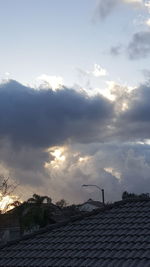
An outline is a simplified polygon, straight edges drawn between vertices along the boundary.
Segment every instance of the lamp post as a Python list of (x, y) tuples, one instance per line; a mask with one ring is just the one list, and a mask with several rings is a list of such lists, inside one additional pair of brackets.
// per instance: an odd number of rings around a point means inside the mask
[(102, 202), (104, 205), (104, 189), (102, 189), (98, 186), (93, 184), (83, 184), (82, 187), (86, 187), (90, 186), (97, 187), (102, 193)]

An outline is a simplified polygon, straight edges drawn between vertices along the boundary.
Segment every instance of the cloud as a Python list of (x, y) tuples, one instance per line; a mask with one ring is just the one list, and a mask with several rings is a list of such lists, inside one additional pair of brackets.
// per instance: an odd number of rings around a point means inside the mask
[(117, 4), (119, 4), (119, 1), (117, 0), (104, 0), (106, 1), (101, 0), (99, 2), (98, 0), (97, 10), (100, 18), (103, 19), (105, 18), (110, 14)]
[(44, 74), (40, 75), (38, 78), (37, 76), (37, 80), (36, 78), (37, 82), (39, 82), (38, 87), (46, 89), (47, 88), (51, 88), (52, 90), (56, 90), (62, 88), (64, 83), (63, 78), (60, 76), (52, 76)]
[(106, 69), (102, 68), (100, 65), (96, 64), (94, 64), (94, 70), (90, 73), (94, 74), (92, 75), (96, 77), (106, 76), (107, 74), (107, 73)]
[(135, 144), (118, 142), (101, 144), (100, 143), (79, 145), (75, 144), (67, 147), (64, 153), (66, 160), (57, 168), (51, 168), (49, 169), (52, 179), (51, 181), (52, 191), (59, 191), (58, 193), (62, 198), (65, 193), (65, 197), (71, 201), (80, 202), (89, 198), (100, 199), (99, 191), (95, 188), (90, 188), (86, 189), (81, 187), (82, 184), (96, 184), (105, 189), (105, 197), (106, 201), (119, 200), (121, 197), (122, 192), (126, 190), (130, 192), (140, 193), (144, 192), (147, 193), (150, 185), (149, 170), (150, 172), (150, 151), (148, 145)]
[(135, 89), (112, 82), (108, 84), (109, 89), (114, 98), (113, 102), (106, 99), (99, 95), (91, 97), (73, 89), (68, 89), (64, 87), (60, 90), (53, 91), (49, 89), (36, 90), (11, 80), (1, 84), (0, 89), (0, 169), (2, 173), (7, 173), (17, 181), (25, 191), (24, 194), (27, 197), (31, 191), (43, 194), (48, 194), (54, 199), (66, 198), (69, 202), (79, 202), (87, 199), (90, 197), (99, 199), (99, 192), (92, 189), (88, 191), (82, 189), (81, 185), (85, 183), (93, 183), (105, 188), (106, 201), (116, 200), (121, 198), (121, 193), (126, 190), (138, 193), (146, 192), (150, 185), (149, 173), (150, 171), (150, 153), (148, 141), (150, 140), (150, 87), (149, 83), (144, 84)]
[[(64, 183), (63, 178), (59, 176), (60, 186), (56, 187), (56, 174), (53, 170), (50, 162), (55, 162), (55, 154), (50, 153), (54, 146), (58, 146), (70, 143), (88, 143), (95, 142), (96, 139), (106, 138), (106, 134), (105, 130), (113, 115), (113, 104), (103, 97), (99, 95), (92, 97), (88, 96), (82, 92), (77, 92), (73, 89), (62, 88), (61, 90), (52, 91), (51, 89), (42, 89), (36, 90), (30, 87), (24, 86), (16, 81), (11, 80), (1, 83), (0, 88), (0, 173), (6, 173), (17, 181), (21, 186), (21, 190), (25, 190), (24, 194), (26, 198), (34, 192), (46, 193), (56, 198), (57, 193), (53, 194), (53, 190), (60, 192), (57, 188), (62, 188)], [(70, 173), (71, 177), (68, 176), (68, 189), (73, 177), (79, 176), (81, 172), (77, 169)], [(66, 167), (66, 174), (69, 167), (69, 158)], [(46, 166), (51, 166), (50, 172), (47, 170)], [(71, 152), (69, 156), (71, 159)]]
[(79, 68), (78, 69), (79, 73), (84, 76), (93, 76), (97, 78), (99, 77), (103, 77), (108, 75), (108, 73), (106, 69), (102, 67), (98, 64), (94, 64), (93, 70), (83, 70)]
[(116, 56), (120, 55), (121, 52), (123, 47), (121, 46), (123, 45), (115, 45), (117, 46), (112, 46), (110, 50), (111, 55)]
[(116, 128), (118, 137), (121, 137), (122, 140), (131, 141), (135, 142), (136, 141), (140, 141), (145, 142), (145, 140), (149, 140), (150, 138), (150, 107), (150, 85), (148, 81), (147, 83), (142, 85), (138, 88), (132, 91), (129, 96), (128, 105), (128, 109), (127, 109), (123, 112), (119, 114), (118, 120), (116, 122)]
[[(104, 187), (107, 194), (107, 199), (111, 199), (110, 194), (115, 200), (115, 196), (117, 199), (121, 198), (121, 193), (125, 190), (132, 192), (136, 192), (138, 193), (143, 192), (147, 192), (147, 188), (149, 188), (150, 182), (149, 173), (150, 169), (149, 152), (149, 147), (145, 145), (126, 143), (120, 143), (118, 142), (113, 144), (105, 144), (100, 146), (99, 151), (96, 152), (94, 156), (95, 168), (94, 168), (97, 174), (99, 173), (99, 183)], [(109, 169), (113, 169), (114, 171), (112, 174), (110, 173), (111, 176), (105, 176), (103, 181), (103, 173), (100, 168), (105, 170)], [(115, 177), (115, 173), (119, 173), (120, 178), (117, 177), (117, 174)], [(110, 187), (113, 193), (109, 192)], [(99, 172), (98, 169), (98, 163), (99, 165)], [(97, 179), (98, 182), (98, 176)], [(102, 172), (102, 177), (101, 175)]]
[(148, 16), (144, 16), (146, 15), (144, 14), (145, 15), (139, 14), (137, 18), (134, 19), (133, 24), (137, 27), (143, 26), (144, 25), (145, 26), (146, 25), (149, 29), (150, 25), (149, 13)]
[[(23, 85), (15, 81), (11, 80), (0, 85), (0, 139), (8, 140), (14, 147), (39, 148), (45, 149), (52, 146), (62, 145), (69, 142), (74, 143), (87, 143), (112, 141), (119, 136), (127, 140), (141, 138), (149, 138), (149, 124), (147, 124), (147, 119), (149, 122), (150, 107), (149, 103), (150, 95), (150, 88), (149, 84), (142, 85), (137, 89), (126, 86), (119, 85), (114, 82), (108, 82), (108, 90), (113, 97), (113, 101), (106, 98), (99, 94), (93, 96), (89, 96), (84, 92), (79, 90), (77, 91), (63, 87), (61, 90), (53, 91), (49, 89), (36, 90), (32, 88)], [(127, 123), (125, 128), (124, 121)]]
[(125, 118), (130, 121), (135, 123), (136, 122), (142, 123), (150, 121), (150, 106), (149, 102), (150, 96), (150, 86), (148, 85), (142, 85), (139, 89), (134, 91), (130, 100), (129, 107), (128, 111), (124, 114), (124, 118)]
[[(119, 56), (122, 51), (127, 53), (128, 58), (131, 60), (136, 60), (146, 58), (150, 53), (150, 31), (141, 31), (133, 34), (132, 38), (127, 46), (118, 45), (110, 47), (110, 53), (114, 56)], [(148, 25), (148, 23), (150, 23), (148, 19), (145, 23)]]
[(144, 7), (144, 3), (143, 0), (108, 0), (102, 1), (104, 0), (99, 0), (97, 6), (97, 12), (99, 16), (101, 19), (105, 19), (108, 15), (110, 15), (113, 10), (119, 5), (121, 4), (125, 4), (132, 5), (132, 6), (137, 8), (138, 7)]
[(133, 35), (132, 39), (129, 44), (127, 48), (127, 52), (130, 59), (134, 60), (142, 58), (146, 58), (150, 53), (150, 32), (148, 31), (140, 31), (142, 32), (138, 32)]
[(105, 98), (99, 95), (93, 97), (89, 97), (81, 92), (77, 92), (72, 89), (63, 88), (62, 90), (53, 91), (49, 89), (35, 90), (29, 87), (24, 86), (15, 81), (11, 81), (1, 84), (0, 89), (0, 138), (7, 138), (16, 145), (22, 145), (41, 147), (46, 147), (63, 143), (69, 140), (75, 141), (90, 142), (95, 138), (97, 138), (97, 133), (103, 131), (107, 124), (113, 113), (113, 105)]
[[(127, 143), (123, 143), (118, 141), (104, 144), (97, 143), (93, 144), (76, 144), (64, 146), (63, 155), (66, 161), (61, 162), (57, 162), (58, 167), (49, 163), (45, 169), (44, 164), (45, 161), (53, 162), (50, 157), (48, 161), (48, 153), (42, 156), (42, 151), (36, 156), (35, 149), (32, 153), (32, 149), (23, 153), (23, 151), (16, 151), (16, 153), (12, 153), (12, 147), (9, 151), (3, 145), (3, 150), (0, 154), (1, 158), (4, 158), (4, 149), (5, 151), (5, 165), (9, 170), (10, 175), (16, 178), (24, 188), (24, 195), (28, 197), (30, 192), (35, 192), (47, 194), (55, 200), (62, 198), (64, 198), (71, 203), (73, 202), (78, 203), (88, 199), (89, 198), (100, 199), (99, 191), (95, 188), (84, 189), (80, 186), (85, 183), (96, 184), (105, 189), (105, 201), (113, 201), (121, 199), (122, 192), (126, 190), (130, 192), (140, 193), (144, 192), (147, 193), (150, 185), (150, 180), (149, 176), (150, 168), (150, 154), (149, 145)], [(25, 161), (31, 161), (29, 166)], [(30, 167), (33, 163), (33, 169)], [(30, 185), (30, 190), (28, 189), (28, 185)]]
[[(33, 186), (34, 185), (39, 185), (43, 184), (44, 180), (48, 178), (47, 173), (46, 173), (44, 168), (45, 162), (48, 162), (54, 158), (49, 154), (44, 149), (35, 147), (28, 147), (24, 145), (20, 146), (21, 147), (15, 146), (7, 139), (1, 139), (0, 142), (0, 174), (6, 172), (7, 169), (7, 176), (14, 178), (21, 184), (27, 185), (29, 184)], [(3, 165), (3, 170), (2, 168)]]

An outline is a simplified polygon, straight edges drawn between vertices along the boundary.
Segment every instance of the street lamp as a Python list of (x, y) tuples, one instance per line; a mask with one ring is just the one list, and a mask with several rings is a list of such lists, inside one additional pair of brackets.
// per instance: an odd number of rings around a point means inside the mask
[(98, 186), (93, 184), (83, 184), (82, 187), (86, 187), (90, 186), (97, 187), (100, 191), (101, 189), (102, 195), (102, 202), (104, 205), (104, 189), (102, 189)]

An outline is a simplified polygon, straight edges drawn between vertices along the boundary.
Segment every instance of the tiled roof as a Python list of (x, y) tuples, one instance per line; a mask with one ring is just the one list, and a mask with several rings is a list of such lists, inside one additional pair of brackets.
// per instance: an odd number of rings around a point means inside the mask
[(137, 200), (124, 201), (118, 202), (103, 209), (92, 213), (92, 215), (81, 218), (68, 223), (60, 224), (51, 226), (35, 234), (35, 233), (18, 241), (10, 243), (1, 248), (0, 253), (0, 266), (22, 267), (41, 266), (50, 266), (54, 267), (69, 266), (96, 266), (105, 267), (109, 266), (114, 267), (150, 267), (150, 199)]

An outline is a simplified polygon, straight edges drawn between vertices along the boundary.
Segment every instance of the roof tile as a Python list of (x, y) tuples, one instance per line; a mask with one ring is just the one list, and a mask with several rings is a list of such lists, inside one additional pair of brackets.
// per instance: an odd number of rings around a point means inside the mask
[(80, 266), (123, 267), (146, 267), (150, 266), (150, 200), (135, 200), (133, 201), (123, 201), (109, 206), (102, 210), (98, 210), (88, 217), (78, 219), (69, 223), (64, 224), (47, 228), (33, 235), (24, 237), (22, 240), (16, 242), (12, 242), (1, 248), (0, 253), (0, 266), (23, 267), (39, 266), (46, 267), (51, 266), (55, 267), (68, 266)]

